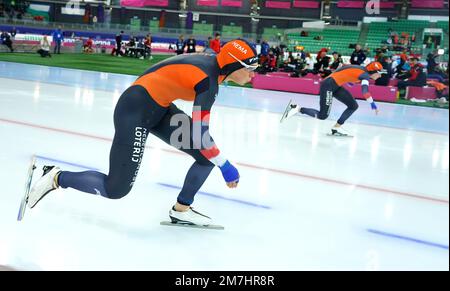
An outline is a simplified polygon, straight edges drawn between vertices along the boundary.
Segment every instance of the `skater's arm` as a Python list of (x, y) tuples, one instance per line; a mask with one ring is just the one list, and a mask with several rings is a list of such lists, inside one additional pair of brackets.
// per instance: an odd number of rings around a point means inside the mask
[(194, 147), (201, 150), (200, 151), (204, 157), (205, 157), (217, 166), (222, 166), (226, 160), (221, 154), (209, 132), (210, 111), (215, 99), (215, 94), (217, 91), (212, 88), (210, 82), (209, 78), (205, 78), (195, 86), (196, 96), (194, 103), (192, 116), (193, 122), (193, 126), (192, 130)]
[(370, 103), (372, 110), (375, 110), (375, 113), (378, 114), (378, 110), (377, 106), (372, 97), (370, 92), (369, 91), (369, 82), (370, 76), (368, 73), (364, 72), (364, 73), (360, 75), (359, 79), (361, 80), (361, 85), (363, 97), (367, 100), (366, 101)]
[(193, 124), (192, 132), (193, 140), (193, 144), (195, 148), (200, 149), (201, 154), (215, 165), (219, 167), (226, 182), (229, 187), (234, 188), (239, 179), (239, 174), (237, 170), (221, 153), (209, 133), (210, 110), (214, 102), (218, 91), (218, 87), (217, 83), (213, 82), (208, 78), (205, 78), (196, 85), (195, 88), (197, 94), (194, 103), (192, 116)]

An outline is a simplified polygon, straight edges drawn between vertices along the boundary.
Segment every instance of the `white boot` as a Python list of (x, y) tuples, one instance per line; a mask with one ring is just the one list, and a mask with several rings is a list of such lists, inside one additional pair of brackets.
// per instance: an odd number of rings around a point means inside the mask
[(300, 112), (300, 106), (297, 105), (292, 103), (292, 101), (291, 99), (287, 106), (280, 120), (280, 124), (281, 123), (285, 120), (295, 115)]
[(44, 172), (42, 177), (39, 179), (31, 190), (28, 197), (28, 202), (27, 204), (29, 208), (33, 208), (42, 198), (50, 192), (58, 188), (56, 178), (57, 174), (61, 171), (60, 168), (52, 166), (44, 166), (43, 169)]
[(186, 211), (176, 211), (174, 207), (169, 211), (169, 215), (173, 223), (188, 224), (193, 224), (197, 225), (206, 226), (210, 225), (212, 222), (211, 218), (196, 211), (191, 207)]

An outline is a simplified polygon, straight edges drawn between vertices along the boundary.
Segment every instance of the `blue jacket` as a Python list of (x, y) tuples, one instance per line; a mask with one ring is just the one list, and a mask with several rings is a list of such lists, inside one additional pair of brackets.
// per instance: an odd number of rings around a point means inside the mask
[(261, 55), (267, 56), (269, 53), (270, 47), (268, 43), (264, 42), (261, 45)]
[(64, 39), (62, 31), (59, 29), (58, 29), (54, 31), (52, 37), (53, 37), (53, 41), (60, 42), (62, 42)]

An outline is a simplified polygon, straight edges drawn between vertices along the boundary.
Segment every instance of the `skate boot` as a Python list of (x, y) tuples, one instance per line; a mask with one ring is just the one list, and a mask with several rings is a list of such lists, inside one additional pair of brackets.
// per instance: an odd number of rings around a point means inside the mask
[(297, 105), (292, 103), (292, 100), (290, 100), (280, 120), (280, 124), (281, 123), (285, 120), (295, 115), (300, 112), (300, 106)]
[(56, 178), (60, 171), (61, 171), (59, 167), (51, 166), (43, 166), (43, 176), (39, 179), (31, 190), (28, 197), (28, 202), (27, 204), (29, 208), (33, 208), (42, 198), (50, 192), (58, 188)]
[(212, 221), (211, 218), (196, 211), (191, 207), (186, 211), (176, 211), (174, 206), (169, 212), (170, 220), (171, 218), (172, 223), (181, 224), (188, 224), (193, 225), (206, 226), (210, 225)]
[(348, 137), (352, 137), (352, 135), (351, 135), (341, 127), (333, 127), (331, 130), (331, 134), (329, 135), (333, 136)]

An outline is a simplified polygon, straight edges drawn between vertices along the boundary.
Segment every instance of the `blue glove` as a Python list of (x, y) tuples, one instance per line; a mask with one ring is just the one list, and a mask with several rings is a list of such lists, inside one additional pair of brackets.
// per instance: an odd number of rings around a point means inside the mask
[(377, 110), (377, 106), (376, 106), (375, 102), (371, 102), (371, 104), (370, 102), (372, 110)]
[(227, 160), (225, 163), (225, 164), (220, 167), (219, 167), (225, 180), (227, 183), (232, 182), (239, 182), (239, 178), (240, 178), (238, 170)]

